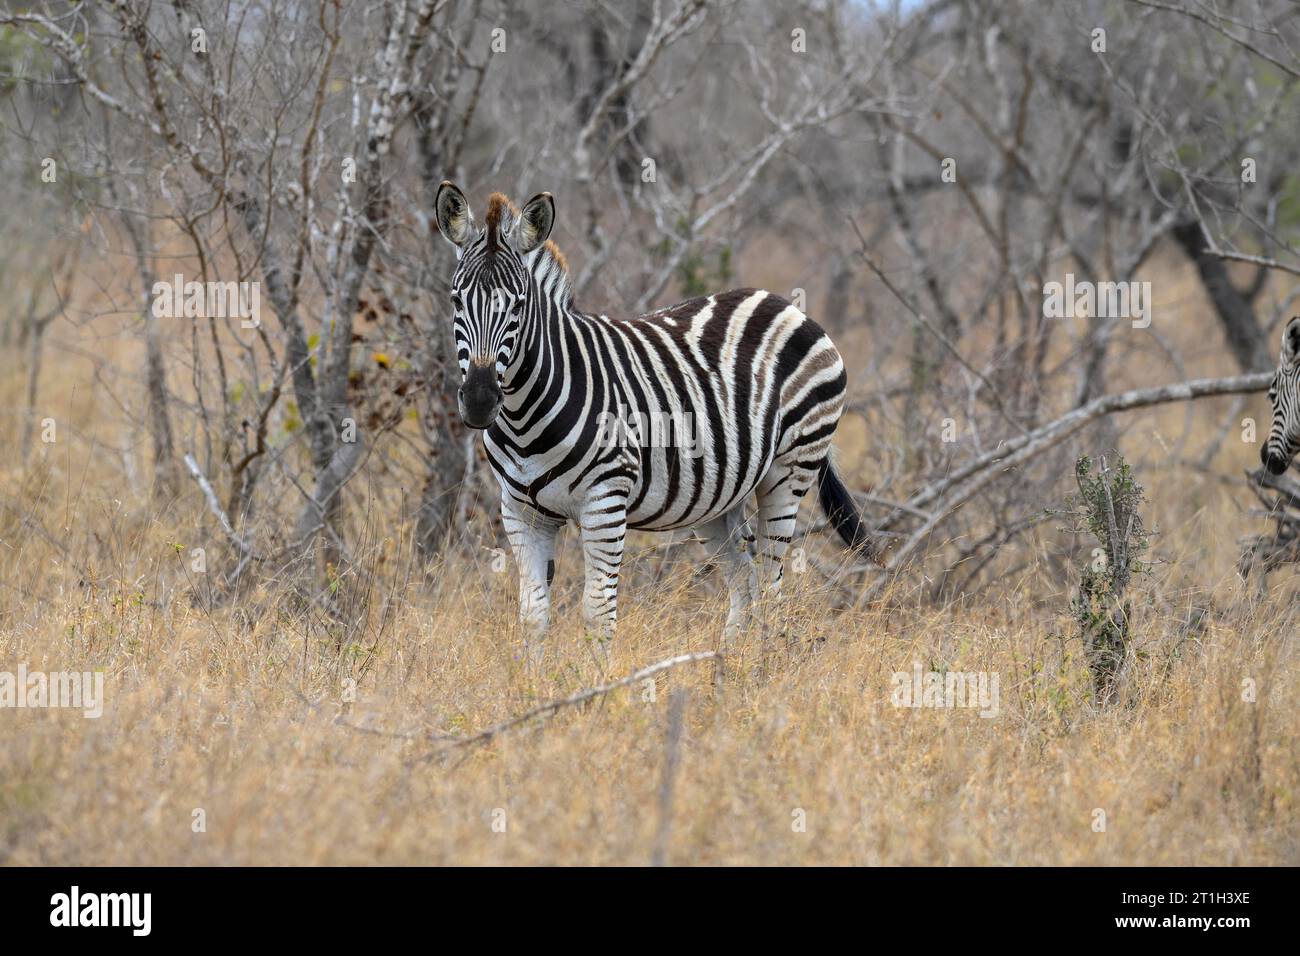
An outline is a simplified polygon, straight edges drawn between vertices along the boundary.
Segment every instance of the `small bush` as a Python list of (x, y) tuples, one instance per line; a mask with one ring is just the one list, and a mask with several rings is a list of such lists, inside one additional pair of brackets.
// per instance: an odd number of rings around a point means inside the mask
[(1112, 703), (1131, 644), (1131, 605), (1124, 596), (1133, 574), (1148, 570), (1136, 557), (1146, 549), (1150, 535), (1138, 511), (1145, 501), (1144, 489), (1134, 479), (1130, 465), (1117, 455), (1117, 467), (1111, 468), (1104, 457), (1095, 476), (1091, 457), (1083, 456), (1076, 462), (1077, 495), (1069, 497), (1067, 515), (1074, 519), (1073, 532), (1089, 531), (1100, 545), (1093, 552), (1093, 559), (1082, 571), (1078, 595), (1070, 607), (1079, 626), (1098, 704)]

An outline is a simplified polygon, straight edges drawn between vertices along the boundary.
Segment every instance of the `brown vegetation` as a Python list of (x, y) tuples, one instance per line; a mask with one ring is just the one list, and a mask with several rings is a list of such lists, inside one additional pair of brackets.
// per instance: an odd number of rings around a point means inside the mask
[[(274, 2), (237, 21), (220, 3), (83, 5), (0, 3), (0, 206), (8, 217), (0, 252), (0, 565), (0, 670), (102, 671), (107, 689), (101, 718), (65, 709), (0, 709), (0, 864), (448, 863), (1293, 864), (1300, 862), (1300, 667), (1295, 646), (1295, 520), (1261, 521), (1248, 482), (1270, 414), (1262, 392), (1278, 331), (1298, 297), (1299, 22), (1282, 0), (1251, 0), (1230, 18), (1166, 3), (934, 1), (875, 11), (862, 4), (697, 0), (595, 4)], [(847, 560), (813, 512), (801, 521), (770, 653), (755, 634), (720, 649), (725, 598), (702, 550), (682, 536), (633, 538), (620, 588), (620, 624), (609, 671), (601, 671), (578, 626), (579, 558), (571, 534), (561, 543), (555, 633), (540, 673), (522, 667), (513, 565), (500, 532), (494, 486), (455, 410), (456, 371), (446, 296), (451, 257), (429, 225), (432, 200), (444, 177), (517, 199), (550, 190), (579, 306), (621, 315), (732, 286), (762, 286), (799, 300), (840, 346), (850, 373), (850, 408), (835, 442), (845, 479), (891, 544), (888, 573)], [(1123, 589), (1126, 658), (1099, 701), (1072, 603), (1095, 542), (1058, 527), (1078, 456), (1117, 453), (1134, 466), (1151, 546)], [(1068, 273), (1085, 282), (1150, 282), (1149, 327), (1123, 317), (1051, 318), (1044, 291)], [(153, 282), (260, 282), (262, 321), (152, 314)], [(997, 676), (998, 710), (894, 706), (896, 673)], [(621, 687), (584, 694), (659, 661), (717, 649)], [(1194, 402), (1184, 382), (1238, 377)], [(1280, 504), (1300, 502), (1284, 475)]]

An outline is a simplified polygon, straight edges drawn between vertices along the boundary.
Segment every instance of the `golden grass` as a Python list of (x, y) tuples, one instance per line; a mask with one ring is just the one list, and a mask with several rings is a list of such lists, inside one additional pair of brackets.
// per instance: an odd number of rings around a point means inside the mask
[[(671, 805), (667, 860), (674, 863), (1117, 864), (1295, 863), (1297, 859), (1297, 684), (1290, 615), (1243, 597), (1196, 628), (1187, 626), (1187, 606), (1160, 600), (1161, 581), (1143, 590), (1137, 625), (1142, 654), (1126, 704), (1100, 713), (1092, 707), (1068, 620), (1040, 611), (1015, 591), (1001, 601), (937, 610), (894, 608), (826, 614), (820, 589), (796, 576), (781, 617), (793, 640), (761, 662), (756, 641), (741, 642), (719, 687), (707, 661), (662, 675), (653, 692), (637, 685), (469, 749), (366, 733), (361, 727), (406, 734), (468, 732), (600, 681), (569, 612), (562, 614), (542, 676), (531, 681), (517, 660), (509, 573), (439, 587), (432, 598), (419, 583), (380, 597), (367, 622), (350, 635), (278, 609), (275, 595), (259, 594), (238, 610), (208, 614), (158, 585), (178, 559), (156, 526), (109, 520), (100, 533), (119, 539), (121, 566), (102, 576), (113, 585), (77, 587), (69, 574), (55, 590), (32, 582), (52, 551), (29, 538), (7, 566), (8, 585), (40, 596), (6, 603), (0, 661), (46, 670), (105, 669), (107, 706), (99, 720), (66, 711), (8, 710), (0, 756), (0, 859), (15, 864), (645, 863), (656, 841), (670, 692), (687, 691), (685, 728)], [(719, 600), (677, 576), (659, 594), (629, 593), (614, 656), (616, 675), (682, 651), (710, 648), (722, 624)], [(993, 672), (1000, 677), (1000, 713), (988, 720), (968, 710), (900, 709), (890, 705), (891, 675), (913, 665)], [(1241, 700), (1246, 677), (1259, 685), (1257, 703)], [(206, 832), (192, 832), (195, 809), (206, 814)], [(1106, 812), (1106, 832), (1093, 831), (1096, 809)], [(357, 680), (355, 702), (345, 701), (348, 677)]]
[[(1261, 598), (1232, 575), (1233, 539), (1244, 530), (1237, 499), (1210, 478), (1171, 468), (1150, 490), (1160, 563), (1133, 588), (1139, 656), (1119, 707), (1095, 709), (1067, 607), (1071, 588), (1044, 559), (968, 601), (936, 609), (916, 599), (922, 572), (903, 579), (881, 606), (828, 613), (828, 587), (817, 573), (793, 574), (779, 617), (788, 638), (764, 658), (753, 635), (740, 642), (719, 685), (709, 662), (684, 665), (647, 686), (628, 687), (468, 749), (423, 740), (425, 732), (463, 735), (602, 680), (576, 624), (578, 562), (569, 543), (560, 566), (557, 623), (543, 672), (531, 677), (520, 664), (512, 566), (495, 575), (485, 560), (410, 575), (408, 526), (369, 519), (363, 563), (375, 586), (348, 626), (303, 611), (272, 587), (211, 613), (189, 601), (188, 552), (204, 519), (195, 491), (161, 509), (133, 495), (110, 446), (131, 439), (79, 360), (55, 357), (45, 389), (64, 430), (23, 469), (14, 454), (0, 465), (0, 670), (104, 670), (107, 702), (99, 720), (60, 710), (0, 710), (0, 862), (12, 864), (646, 864), (666, 824), (665, 859), (674, 864), (1294, 864), (1300, 861), (1300, 708), (1289, 574), (1275, 575), (1275, 592)], [(616, 676), (671, 655), (716, 646), (725, 603), (711, 578), (695, 584), (682, 566), (656, 586), (628, 575), (611, 673)], [(923, 668), (998, 674), (1000, 711), (990, 720), (964, 709), (901, 709), (890, 705), (893, 673)], [(684, 726), (670, 803), (661, 796), (673, 692), (685, 692)], [(1183, 422), (1179, 412), (1133, 418), (1136, 441)], [(18, 408), (20, 369), (0, 377), (0, 399)], [(1208, 405), (1201, 436), (1213, 434), (1226, 403)], [(1227, 448), (1222, 473), (1242, 468), (1242, 449)], [(1047, 530), (1029, 546), (1041, 558), (1053, 545)], [(1258, 687), (1254, 703), (1242, 699), (1245, 680)], [(12, 449), (16, 417), (3, 426)]]

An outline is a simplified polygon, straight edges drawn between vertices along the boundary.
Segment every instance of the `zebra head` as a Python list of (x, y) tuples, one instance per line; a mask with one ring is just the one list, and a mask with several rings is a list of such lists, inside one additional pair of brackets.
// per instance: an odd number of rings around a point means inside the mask
[(457, 266), (450, 283), (455, 340), (462, 381), (458, 394), (459, 413), (467, 427), (487, 429), (495, 420), (504, 400), (503, 382), (514, 355), (534, 284), (524, 258), (547, 241), (555, 217), (552, 195), (544, 192), (532, 198), (520, 212), (500, 192), (491, 195), (483, 228), (477, 227), (463, 192), (449, 181), (442, 182), (435, 201), (436, 220), (441, 233), (456, 248)]
[(1275, 475), (1284, 473), (1300, 446), (1300, 315), (1291, 318), (1284, 332), (1279, 364), (1269, 389), (1269, 396), (1273, 411), (1272, 424), (1267, 442), (1261, 450), (1261, 460), (1269, 471)]

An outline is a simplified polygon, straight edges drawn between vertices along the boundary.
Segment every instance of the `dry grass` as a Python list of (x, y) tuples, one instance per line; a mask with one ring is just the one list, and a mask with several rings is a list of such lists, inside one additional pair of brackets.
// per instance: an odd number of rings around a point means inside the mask
[[(99, 720), (66, 711), (0, 710), (0, 861), (12, 864), (349, 864), (648, 863), (664, 820), (661, 793), (672, 692), (688, 695), (665, 852), (668, 863), (985, 864), (1294, 864), (1300, 861), (1300, 716), (1292, 602), (1282, 590), (1261, 599), (1234, 579), (1232, 540), (1244, 530), (1233, 496), (1212, 479), (1176, 470), (1178, 485), (1149, 485), (1162, 560), (1135, 592), (1140, 653), (1121, 707), (1096, 711), (1066, 608), (1072, 581), (1054, 580), (1045, 560), (971, 601), (936, 610), (915, 600), (905, 579), (880, 607), (828, 613), (826, 587), (815, 573), (795, 575), (780, 616), (791, 640), (763, 660), (753, 638), (737, 647), (718, 686), (710, 663), (690, 664), (661, 676), (653, 692), (634, 686), (469, 749), (429, 742), (425, 732), (465, 734), (601, 680), (575, 623), (577, 560), (568, 551), (560, 567), (559, 620), (544, 672), (533, 680), (518, 664), (511, 569), (494, 575), (487, 564), (412, 570), (406, 526), (369, 519), (362, 562), (374, 580), (346, 582), (348, 594), (368, 593), (346, 627), (296, 607), (277, 586), (210, 613), (190, 602), (187, 551), (204, 519), (196, 492), (160, 509), (134, 495), (112, 447), (130, 440), (82, 362), (58, 356), (45, 390), (64, 431), (24, 469), (13, 459), (0, 463), (0, 669), (104, 670), (108, 704)], [(628, 586), (612, 672), (618, 675), (673, 654), (713, 647), (723, 620), (717, 586), (680, 568), (661, 583)], [(997, 673), (1001, 711), (990, 720), (970, 711), (892, 707), (891, 674), (913, 667)], [(0, 400), (18, 408), (20, 369), (0, 378)], [(1224, 405), (1209, 405), (1203, 434), (1212, 434)], [(1229, 449), (1224, 474), (1240, 468), (1241, 451)], [(1258, 701), (1243, 701), (1243, 680), (1257, 683)], [(192, 827), (197, 808), (207, 817), (203, 833)], [(14, 416), (3, 425), (13, 449)], [(1053, 547), (1050, 530), (1033, 547)]]
[[(716, 690), (708, 663), (690, 665), (660, 680), (652, 703), (639, 686), (469, 751), (365, 734), (354, 727), (464, 732), (597, 681), (579, 641), (558, 639), (551, 672), (533, 686), (511, 657), (504, 586), (495, 605), (448, 609), (404, 607), (381, 638), (354, 704), (339, 703), (340, 675), (357, 671), (356, 654), (321, 635), (297, 635), (268, 607), (250, 627), (188, 609), (159, 610), (106, 593), (83, 594), (6, 624), (0, 654), (47, 669), (105, 668), (109, 706), (98, 721), (67, 712), (10, 712), (0, 756), (0, 843), (5, 861), (18, 864), (644, 863), (654, 844), (670, 687), (688, 691), (686, 728), (673, 801), (668, 860), (680, 863), (1119, 864), (1296, 863), (1297, 728), (1294, 661), (1279, 661), (1282, 634), (1268, 613), (1214, 623), (1197, 635), (1186, 634), (1173, 613), (1142, 615), (1147, 654), (1132, 706), (1093, 714), (1077, 662), (1052, 636), (1054, 623), (1009, 607), (915, 613), (819, 613), (815, 594), (795, 596), (789, 620), (800, 641), (761, 679), (751, 647), (730, 663), (728, 679)], [(915, 662), (999, 673), (1002, 711), (991, 720), (967, 711), (900, 710), (889, 705), (890, 674)], [(631, 604), (616, 654), (616, 671), (709, 643), (719, 615), (687, 598)], [(1242, 677), (1254, 676), (1262, 690), (1257, 704), (1241, 702)], [(193, 809), (206, 811), (207, 832), (191, 832)], [(1092, 830), (1095, 808), (1106, 811), (1106, 832)], [(497, 808), (505, 809), (506, 833), (492, 830)], [(796, 808), (806, 811), (806, 833), (792, 827)]]

